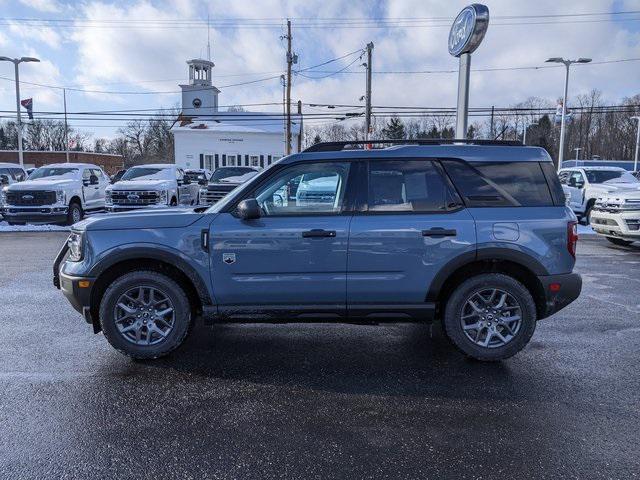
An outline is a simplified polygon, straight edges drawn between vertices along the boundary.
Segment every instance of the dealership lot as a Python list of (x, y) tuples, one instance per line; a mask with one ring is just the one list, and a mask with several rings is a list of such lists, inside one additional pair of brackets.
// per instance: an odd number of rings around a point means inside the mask
[(198, 326), (184, 347), (168, 358), (148, 363), (134, 362), (112, 350), (101, 335), (95, 335), (51, 283), (51, 263), (66, 234), (62, 232), (0, 232), (0, 478), (84, 478), (108, 471), (111, 477), (162, 478), (336, 478), (423, 478), (455, 472), (457, 478), (512, 478), (564, 476), (568, 478), (632, 478), (640, 472), (640, 374), (638, 370), (640, 336), (640, 247), (618, 248), (592, 235), (579, 242), (577, 269), (585, 281), (582, 296), (566, 309), (539, 324), (531, 344), (516, 357), (498, 364), (484, 364), (466, 360), (448, 345), (437, 328), (415, 325), (358, 326), (354, 325), (221, 325), (211, 329)]

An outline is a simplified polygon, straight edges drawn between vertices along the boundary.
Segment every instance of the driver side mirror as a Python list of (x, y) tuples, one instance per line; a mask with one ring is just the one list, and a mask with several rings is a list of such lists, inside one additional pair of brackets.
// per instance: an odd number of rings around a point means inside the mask
[(5, 174), (1, 174), (3, 175), (0, 175), (0, 185), (8, 185), (9, 183), (9, 179), (8, 175)]
[(207, 186), (208, 184), (208, 182), (206, 178), (201, 178), (198, 180), (198, 184), (202, 186)]
[(236, 210), (238, 215), (241, 219), (246, 220), (256, 219), (261, 217), (262, 213), (261, 209), (256, 199), (250, 198), (242, 201), (238, 204)]
[(99, 180), (97, 176), (95, 175), (91, 175), (89, 178), (89, 184), (92, 185), (97, 185), (99, 184)]
[(191, 183), (190, 179), (189, 178), (185, 176), (182, 181), (182, 185), (190, 185)]

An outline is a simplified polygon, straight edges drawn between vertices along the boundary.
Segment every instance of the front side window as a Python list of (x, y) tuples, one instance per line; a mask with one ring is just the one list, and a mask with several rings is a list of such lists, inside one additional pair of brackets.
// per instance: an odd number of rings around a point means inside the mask
[(396, 160), (392, 161), (370, 161), (369, 177), (368, 210), (374, 212), (434, 212), (447, 210), (448, 206), (455, 203), (452, 195), (439, 172), (431, 161), (417, 160)]
[(581, 172), (572, 172), (568, 179), (568, 186), (574, 187), (577, 188), (581, 188), (584, 184), (584, 178)]
[(638, 183), (639, 181), (636, 177), (627, 171), (607, 170), (587, 170), (585, 171), (588, 181), (591, 183)]
[(347, 179), (350, 167), (348, 162), (327, 162), (325, 163), (306, 163), (292, 166), (283, 170), (256, 191), (255, 196), (265, 216), (295, 215), (308, 214), (337, 214), (342, 212), (345, 206), (345, 196)]

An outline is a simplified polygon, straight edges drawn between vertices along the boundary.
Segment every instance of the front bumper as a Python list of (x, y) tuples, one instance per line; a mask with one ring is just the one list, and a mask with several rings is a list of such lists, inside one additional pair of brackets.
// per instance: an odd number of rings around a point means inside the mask
[(542, 276), (537, 276), (543, 287), (545, 304), (544, 310), (538, 319), (545, 318), (559, 311), (577, 299), (581, 292), (582, 286), (582, 280), (580, 275), (576, 273)]
[(100, 331), (100, 327), (92, 318), (90, 306), (91, 292), (95, 282), (95, 278), (89, 277), (82, 277), (67, 275), (61, 271), (61, 265), (67, 256), (69, 250), (68, 243), (65, 242), (57, 255), (53, 265), (53, 283), (56, 288), (60, 289), (65, 297), (70, 303), (75, 310), (82, 314), (86, 322), (93, 325), (95, 334)]
[(123, 212), (135, 210), (148, 209), (158, 209), (169, 208), (169, 205), (165, 204), (149, 204), (145, 205), (108, 205), (104, 207), (107, 212)]
[(53, 223), (67, 220), (68, 206), (50, 205), (33, 207), (29, 207), (5, 205), (0, 208), (0, 213), (7, 221), (37, 223)]
[(619, 238), (634, 241), (640, 240), (640, 210), (635, 210), (612, 212), (600, 210), (593, 210), (591, 214), (591, 227), (598, 233), (607, 236)]

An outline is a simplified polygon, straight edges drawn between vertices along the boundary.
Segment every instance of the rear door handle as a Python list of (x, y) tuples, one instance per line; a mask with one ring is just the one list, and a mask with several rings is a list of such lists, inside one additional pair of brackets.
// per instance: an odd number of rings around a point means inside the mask
[(437, 228), (432, 228), (428, 230), (422, 230), (422, 236), (431, 237), (457, 236), (457, 231), (454, 229), (447, 229), (436, 227)]
[(335, 237), (336, 235), (336, 231), (330, 230), (317, 229), (313, 229), (311, 230), (302, 232), (302, 237), (307, 238), (314, 238), (331, 237)]

